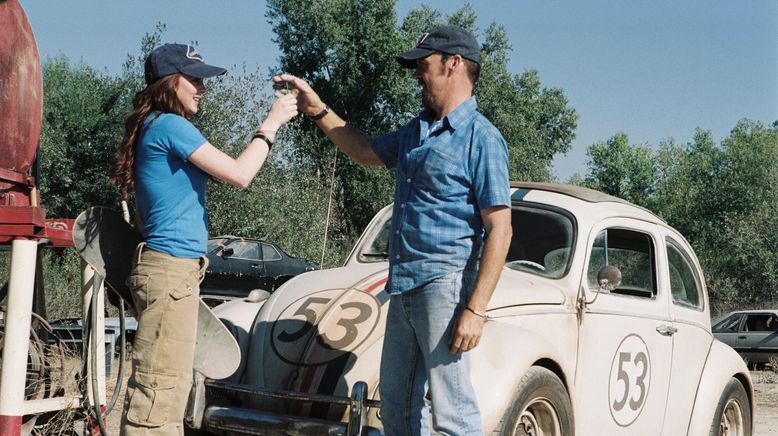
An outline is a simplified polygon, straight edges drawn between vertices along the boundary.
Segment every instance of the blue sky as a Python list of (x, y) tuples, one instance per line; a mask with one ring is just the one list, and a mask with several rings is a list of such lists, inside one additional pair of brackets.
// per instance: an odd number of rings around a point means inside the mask
[[(542, 85), (562, 88), (581, 118), (571, 152), (555, 159), (554, 172), (561, 181), (576, 172), (585, 173), (586, 148), (594, 142), (603, 141), (620, 131), (628, 134), (631, 143), (657, 145), (664, 139), (673, 138), (679, 143), (690, 142), (696, 127), (711, 131), (717, 140), (725, 138), (741, 117), (771, 123), (778, 118), (778, 28), (778, 0), (711, 1), (707, 0), (580, 0), (572, 2), (556, 0), (471, 1), (483, 30), (493, 21), (504, 26), (513, 49), (509, 68), (517, 74), (528, 68), (539, 70)], [(196, 42), (209, 63), (227, 67), (244, 63), (251, 69), (260, 66), (264, 72), (275, 65), (278, 54), (270, 28), (264, 17), (265, 2), (257, 0), (209, 1), (201, 0), (65, 1), (21, 0), (34, 30), (42, 58), (64, 54), (68, 59), (117, 73), (128, 53), (137, 53), (141, 37), (161, 21), (167, 25), (165, 41)], [(425, 3), (447, 14), (464, 4), (459, 0), (397, 1), (398, 16), (402, 19), (409, 10)]]

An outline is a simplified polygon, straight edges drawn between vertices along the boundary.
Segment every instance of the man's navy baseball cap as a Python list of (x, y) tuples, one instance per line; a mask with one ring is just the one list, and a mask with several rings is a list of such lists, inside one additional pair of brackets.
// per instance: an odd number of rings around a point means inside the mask
[(451, 55), (459, 55), (480, 65), (481, 63), (480, 47), (474, 36), (466, 30), (455, 26), (441, 26), (433, 29), (420, 35), (415, 48), (397, 55), (396, 60), (405, 68), (416, 69), (416, 60), (426, 57), (436, 52), (439, 52)]
[(145, 62), (145, 80), (147, 84), (151, 84), (162, 77), (178, 73), (185, 74), (194, 77), (203, 79), (218, 76), (224, 74), (227, 70), (223, 68), (209, 65), (205, 63), (201, 54), (192, 45), (169, 43), (156, 48), (150, 53)]

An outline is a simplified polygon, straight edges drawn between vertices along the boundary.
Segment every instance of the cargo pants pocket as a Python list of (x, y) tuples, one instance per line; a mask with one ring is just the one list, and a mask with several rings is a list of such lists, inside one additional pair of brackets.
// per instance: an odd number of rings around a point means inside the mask
[(182, 281), (175, 286), (170, 289), (170, 295), (173, 300), (179, 300), (183, 298), (187, 297), (193, 294), (196, 285), (192, 284), (190, 279)]
[(129, 398), (129, 407), (127, 413), (127, 420), (132, 423), (143, 427), (159, 427), (168, 423), (170, 408), (175, 402), (177, 377), (173, 375), (156, 374), (140, 371), (136, 371), (134, 375), (135, 384)]

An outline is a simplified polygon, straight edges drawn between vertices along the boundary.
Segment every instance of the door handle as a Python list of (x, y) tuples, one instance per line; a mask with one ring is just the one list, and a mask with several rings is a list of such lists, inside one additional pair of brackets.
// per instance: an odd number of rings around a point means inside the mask
[(662, 335), (667, 336), (671, 336), (676, 333), (678, 329), (672, 326), (666, 325), (661, 325), (656, 328), (656, 331)]
[(250, 264), (250, 267), (253, 268), (259, 268), (260, 266), (260, 264)]
[(740, 335), (742, 336), (738, 336), (738, 339), (746, 339), (748, 338), (744, 335)]

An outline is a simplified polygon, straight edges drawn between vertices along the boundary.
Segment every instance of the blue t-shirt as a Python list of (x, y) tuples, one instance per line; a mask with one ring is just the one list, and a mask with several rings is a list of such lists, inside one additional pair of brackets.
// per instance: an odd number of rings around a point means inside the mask
[(471, 97), (437, 122), (430, 111), (425, 111), (397, 131), (373, 138), (372, 145), (374, 151), (389, 169), (395, 170), (397, 175), (389, 251), (389, 278), (385, 288), (391, 294), (411, 291), (449, 273), (475, 268), (483, 241), (484, 225), (480, 214), (482, 209), (498, 206), (510, 206), (507, 145), (501, 134), (484, 116), (477, 112), (475, 97)]
[(147, 118), (137, 142), (135, 161), (135, 187), (137, 207), (143, 225), (142, 234), (150, 249), (183, 258), (196, 258), (205, 254), (207, 245), (207, 214), (205, 208), (205, 189), (209, 175), (187, 160), (190, 155), (207, 141), (196, 127), (185, 118), (175, 114), (163, 113), (157, 117), (158, 113), (152, 113)]

